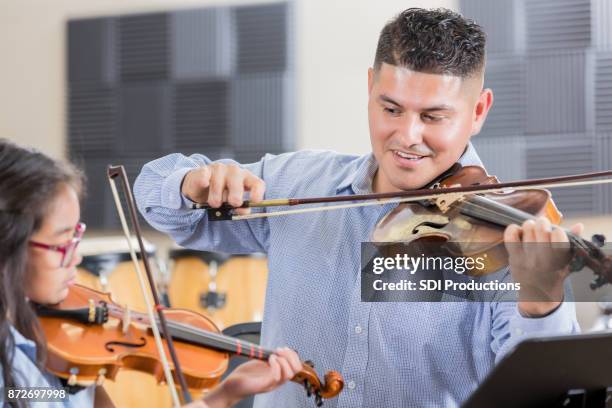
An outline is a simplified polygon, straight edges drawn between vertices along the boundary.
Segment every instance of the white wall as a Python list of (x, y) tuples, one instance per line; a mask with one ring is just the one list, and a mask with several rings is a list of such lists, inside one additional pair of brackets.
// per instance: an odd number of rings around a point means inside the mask
[[(322, 148), (359, 153), (368, 151), (369, 145), (366, 110), (367, 69), (372, 61), (378, 34), (384, 23), (394, 15), (405, 8), (413, 6), (433, 7), (438, 6), (455, 7), (455, 0), (388, 0), (375, 2), (371, 0), (295, 0), (297, 55), (297, 117), (298, 147)], [(68, 18), (164, 10), (212, 5), (263, 3), (257, 0), (31, 0), (1, 0), (0, 5), (0, 81), (0, 136), (36, 147), (56, 157), (64, 157), (66, 148), (65, 59), (66, 48), (65, 25)]]

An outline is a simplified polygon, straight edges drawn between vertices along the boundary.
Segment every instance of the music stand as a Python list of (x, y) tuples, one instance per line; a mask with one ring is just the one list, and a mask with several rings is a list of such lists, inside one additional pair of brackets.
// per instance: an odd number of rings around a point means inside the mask
[(498, 364), (465, 403), (462, 408), (497, 407), (605, 407), (607, 394), (612, 392), (612, 375), (612, 332), (534, 338), (523, 341)]

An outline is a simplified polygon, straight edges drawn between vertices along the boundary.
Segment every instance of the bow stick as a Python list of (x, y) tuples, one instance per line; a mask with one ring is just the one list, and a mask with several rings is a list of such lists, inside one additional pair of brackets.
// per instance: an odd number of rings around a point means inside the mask
[[(537, 186), (541, 188), (557, 188), (605, 184), (612, 183), (612, 179), (598, 180), (588, 180), (595, 178), (612, 176), (612, 170), (549, 178), (534, 179), (492, 184), (439, 188), (434, 189), (438, 183), (433, 183), (432, 187), (409, 191), (355, 195), (307, 198), (289, 198), (265, 200), (253, 202), (246, 199), (240, 207), (233, 207), (227, 203), (223, 203), (219, 208), (213, 208), (206, 204), (195, 203), (191, 205), (193, 210), (206, 210), (211, 221), (232, 220), (232, 221), (288, 215), (351, 208), (435, 199), (449, 194), (472, 193), (485, 193), (502, 192), (507, 189), (524, 190)], [(348, 201), (368, 201), (366, 202), (291, 210), (240, 215), (232, 215), (233, 210), (239, 208), (258, 208), (282, 206), (291, 206)]]
[(127, 240), (131, 258), (135, 266), (146, 305), (149, 319), (157, 347), (159, 351), (166, 380), (172, 396), (173, 402), (176, 408), (180, 407), (180, 403), (173, 377), (169, 365), (153, 310), (146, 288), (145, 279), (132, 244), (126, 219), (115, 182), (115, 178), (119, 177), (122, 184), (132, 223), (138, 242), (149, 285), (161, 326), (179, 382), (182, 392), (184, 401), (188, 403), (192, 401), (188, 389), (187, 384), (179, 363), (163, 311), (154, 281), (143, 240), (134, 202), (134, 200), (124, 167), (120, 166), (109, 166), (107, 174), (122, 227)]

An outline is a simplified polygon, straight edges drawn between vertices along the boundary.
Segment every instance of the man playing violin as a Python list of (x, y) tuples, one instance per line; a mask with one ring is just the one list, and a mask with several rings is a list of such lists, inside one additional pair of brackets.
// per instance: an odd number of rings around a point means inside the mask
[[(269, 256), (269, 277), (262, 331), (262, 345), (286, 344), (322, 365), (342, 372), (347, 387), (329, 406), (353, 407), (457, 406), (467, 398), (491, 369), (513, 346), (528, 336), (579, 331), (573, 304), (562, 300), (566, 267), (549, 271), (546, 301), (536, 302), (521, 296), (518, 302), (408, 303), (369, 303), (360, 301), (360, 243), (368, 240), (375, 225), (392, 205), (227, 222), (210, 222), (203, 211), (191, 211), (191, 203), (204, 203), (217, 208), (224, 202), (240, 207), (247, 192), (251, 201), (284, 197), (310, 197), (406, 191), (423, 188), (458, 162), (463, 165), (482, 165), (469, 139), (480, 132), (493, 101), (493, 91), (483, 88), (485, 64), (485, 35), (478, 25), (449, 10), (407, 9), (387, 24), (380, 34), (373, 67), (368, 70), (368, 114), (372, 153), (360, 157), (323, 151), (301, 151), (274, 156), (269, 154), (256, 163), (242, 165), (231, 160), (211, 161), (205, 156), (173, 154), (146, 164), (136, 182), (135, 191), (140, 210), (152, 226), (171, 235), (181, 246), (234, 253), (263, 252)], [(519, 243), (568, 241), (564, 230), (551, 228), (549, 220), (541, 218), (506, 228), (504, 241), (516, 244), (509, 248), (509, 269), (515, 279), (543, 273), (551, 260)], [(282, 406), (301, 407), (311, 406), (296, 388), (286, 387), (257, 398), (256, 407)], [(571, 231), (579, 233), (582, 226), (576, 225)]]

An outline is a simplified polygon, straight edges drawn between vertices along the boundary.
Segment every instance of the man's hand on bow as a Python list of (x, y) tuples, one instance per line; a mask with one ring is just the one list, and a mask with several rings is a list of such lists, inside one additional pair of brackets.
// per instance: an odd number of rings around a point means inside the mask
[[(249, 201), (262, 201), (265, 190), (265, 182), (250, 172), (234, 164), (212, 163), (212, 164), (193, 169), (186, 174), (182, 182), (181, 191), (183, 195), (192, 201), (198, 203), (206, 203), (211, 207), (216, 208), (220, 207), (222, 203), (226, 202), (235, 207), (240, 207), (243, 203), (245, 192), (249, 192)], [(244, 208), (235, 210), (236, 213), (241, 215), (250, 213), (250, 209)]]

